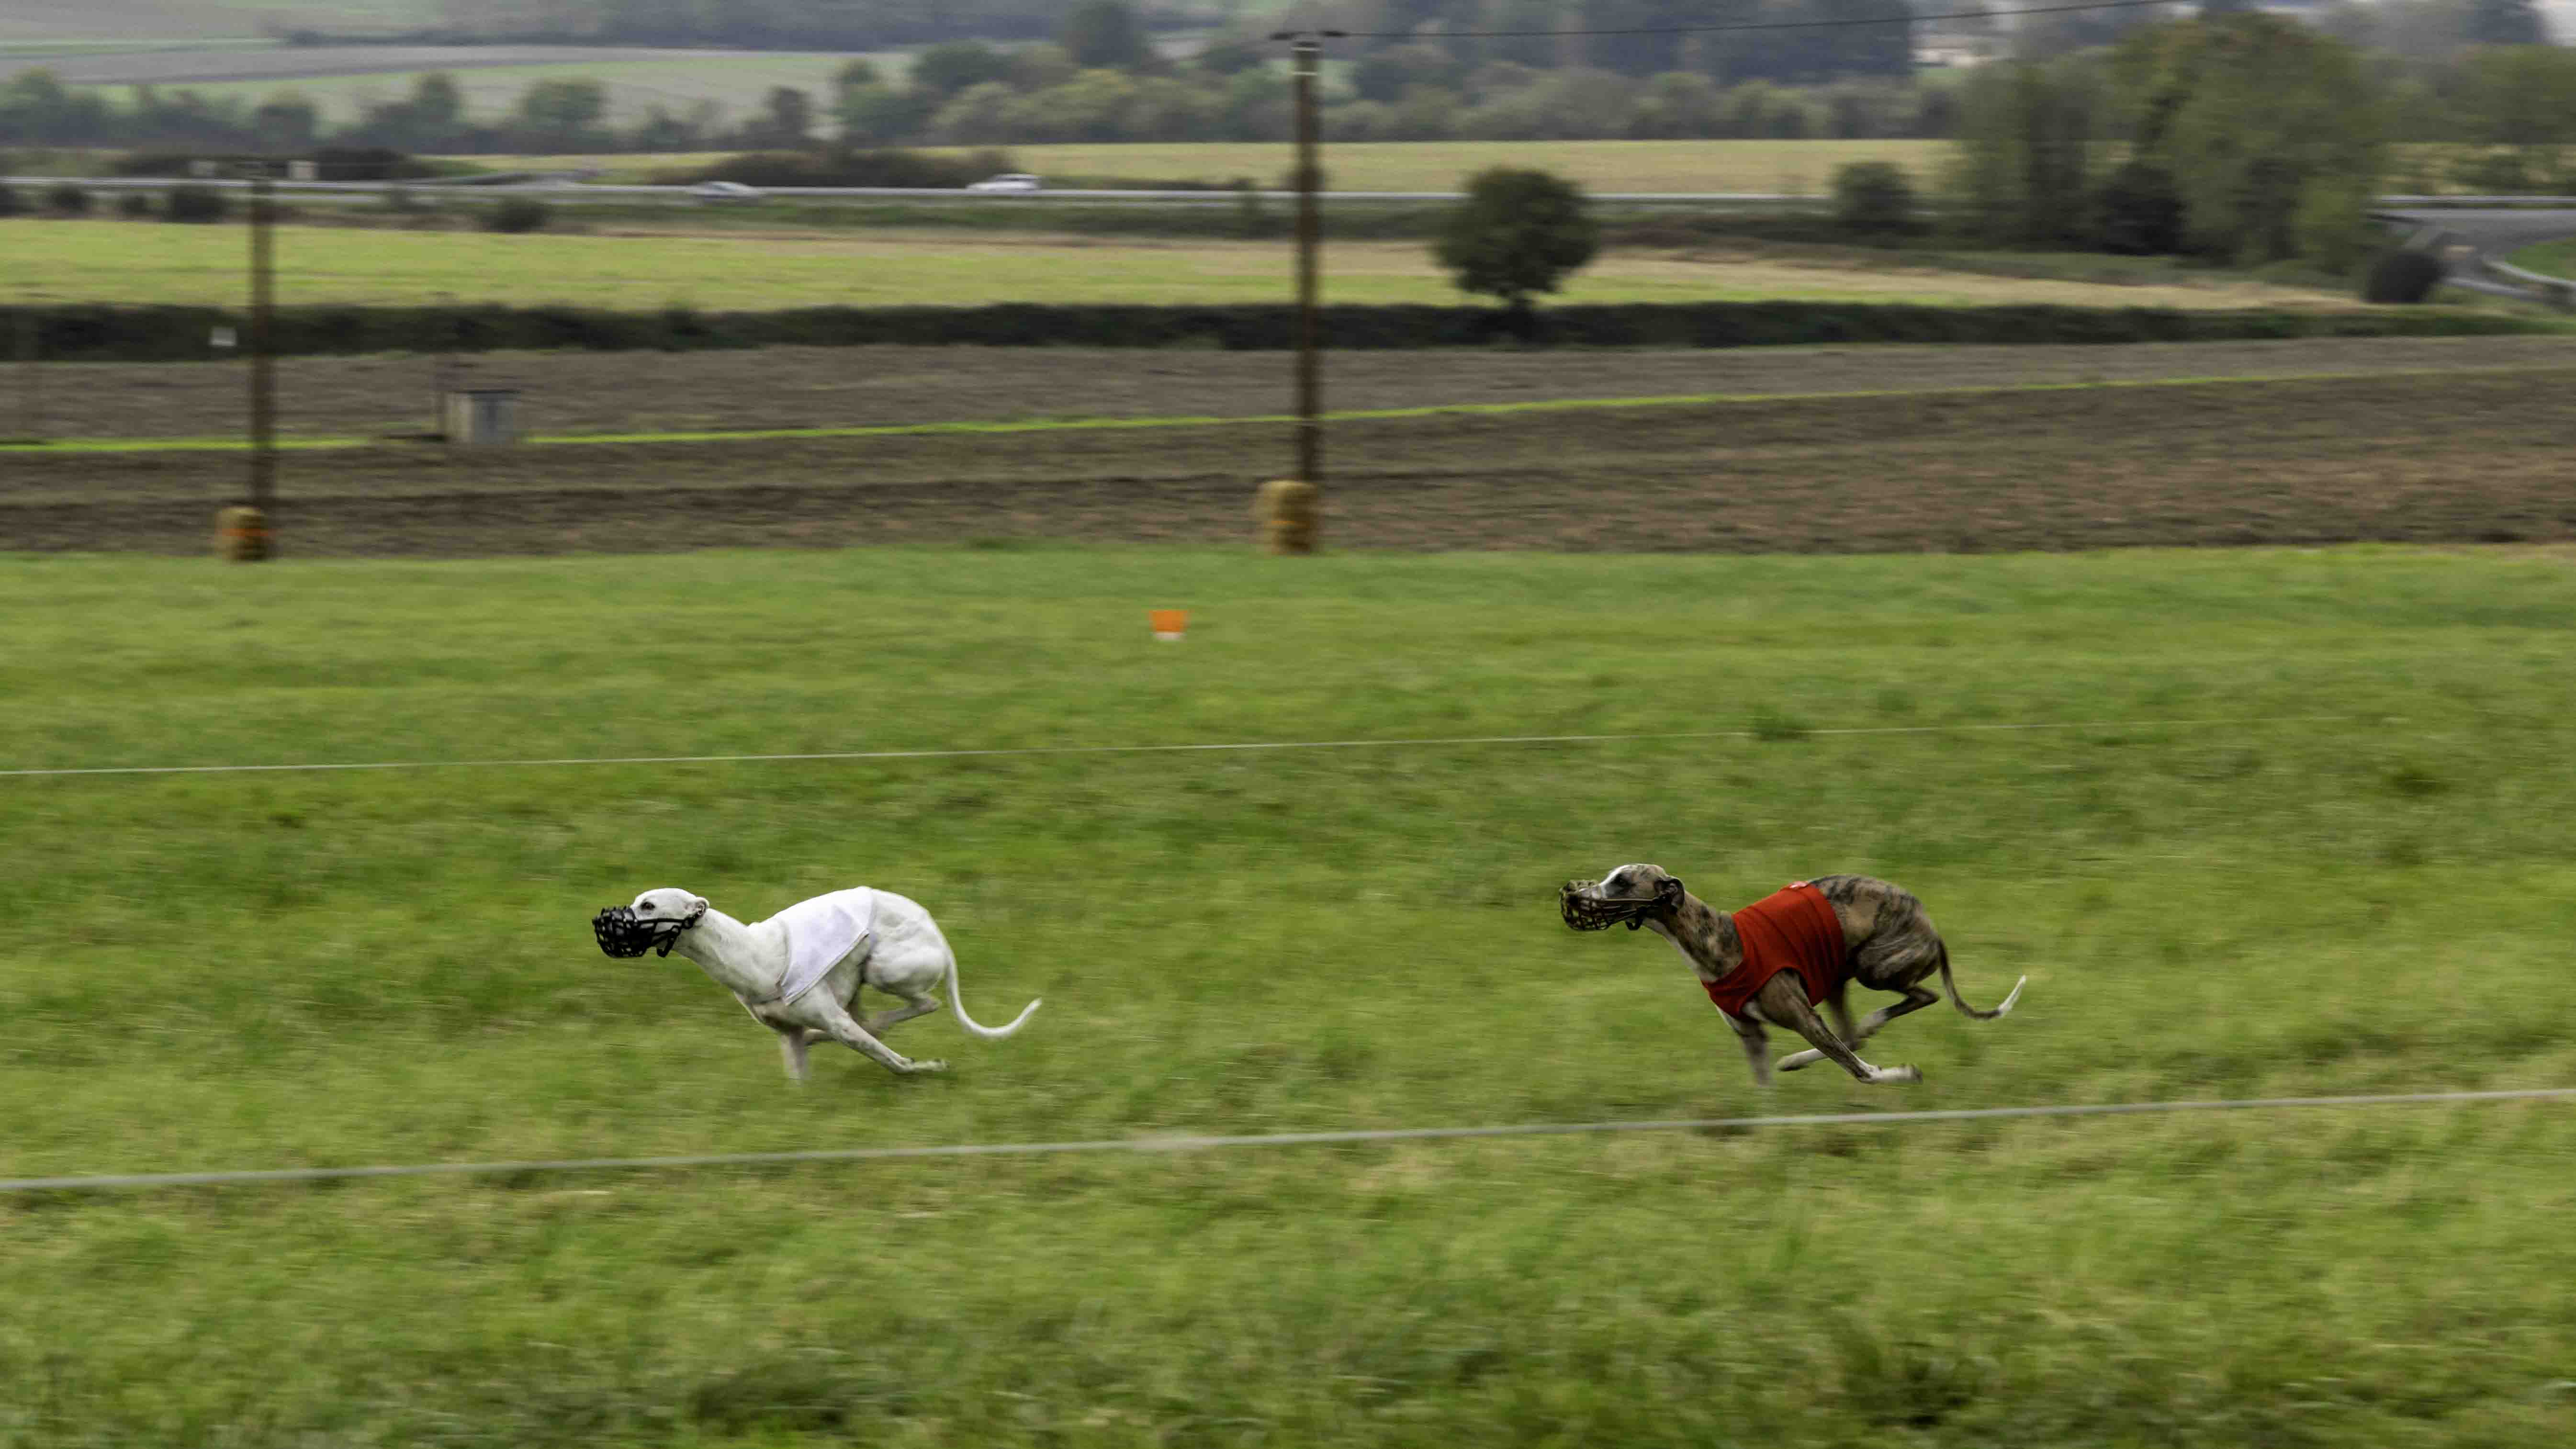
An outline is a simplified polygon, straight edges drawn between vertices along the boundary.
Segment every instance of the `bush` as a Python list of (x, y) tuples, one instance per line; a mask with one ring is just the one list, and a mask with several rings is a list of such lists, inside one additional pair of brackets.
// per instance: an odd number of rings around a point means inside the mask
[(153, 213), (154, 209), (151, 197), (141, 192), (126, 192), (118, 197), (117, 210), (120, 216), (133, 219), (149, 218)]
[(170, 190), (164, 198), (163, 219), (173, 222), (201, 224), (221, 222), (230, 211), (230, 202), (225, 193), (215, 188), (201, 185), (181, 185)]
[(2374, 262), (2366, 274), (2361, 292), (2362, 299), (2370, 303), (2411, 305), (2424, 303), (2445, 277), (2445, 268), (2437, 257), (2425, 251), (2403, 248), (2386, 252)]
[(92, 208), (93, 203), (89, 192), (76, 184), (67, 181), (58, 183), (48, 189), (45, 200), (48, 209), (58, 214), (69, 216), (86, 215)]
[(1833, 177), (1834, 215), (1838, 227), (1849, 234), (1865, 237), (1905, 235), (1917, 230), (1914, 188), (1905, 170), (1888, 162), (1856, 162), (1838, 168)]
[(28, 210), (24, 200), (16, 189), (4, 182), (0, 182), (0, 217), (19, 215)]
[(482, 225), (486, 231), (505, 233), (523, 233), (544, 230), (550, 219), (550, 209), (545, 203), (532, 197), (510, 195), (484, 214)]

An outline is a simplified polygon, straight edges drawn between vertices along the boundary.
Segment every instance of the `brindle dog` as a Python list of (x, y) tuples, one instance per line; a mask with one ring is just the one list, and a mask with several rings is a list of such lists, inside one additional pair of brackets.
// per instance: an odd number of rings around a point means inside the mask
[[(1857, 1055), (1856, 1046), (1897, 1018), (1936, 1003), (1941, 997), (1918, 984), (1937, 970), (1949, 997), (1962, 1013), (1980, 1021), (1998, 1018), (2011, 1011), (2027, 978), (2018, 983), (1999, 1007), (1985, 1012), (1969, 1006), (1957, 993), (1946, 948), (1917, 897), (1890, 882), (1862, 876), (1834, 874), (1809, 881), (1832, 903), (1848, 952), (1843, 975), (1823, 1002), (1812, 1004), (1796, 971), (1779, 971), (1747, 1003), (1752, 1020), (1722, 1013), (1741, 1041), (1758, 1085), (1769, 1085), (1771, 1068), (1764, 1023), (1795, 1031), (1813, 1045), (1778, 1062), (1784, 1072), (1829, 1059), (1864, 1083), (1920, 1082), (1922, 1073), (1914, 1066), (1874, 1067)], [(1622, 920), (1651, 929), (1676, 945), (1703, 983), (1715, 982), (1742, 963), (1743, 953), (1731, 918), (1689, 894), (1679, 879), (1653, 864), (1628, 864), (1593, 882), (1570, 882), (1561, 894), (1568, 923), (1595, 929)], [(1904, 1001), (1871, 1012), (1854, 1027), (1844, 1000), (1844, 981), (1904, 995)], [(1819, 1017), (1813, 1006), (1821, 1004), (1834, 1018), (1839, 1034)]]

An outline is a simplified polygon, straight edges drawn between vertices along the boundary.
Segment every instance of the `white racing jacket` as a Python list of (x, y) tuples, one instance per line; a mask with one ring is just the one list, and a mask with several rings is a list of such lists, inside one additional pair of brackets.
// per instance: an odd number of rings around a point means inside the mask
[(776, 924), (784, 930), (789, 952), (788, 968), (770, 997), (745, 1001), (746, 1007), (792, 1003), (820, 983), (836, 964), (867, 942), (872, 933), (877, 905), (877, 891), (863, 887), (839, 891), (801, 901), (779, 912), (762, 925)]

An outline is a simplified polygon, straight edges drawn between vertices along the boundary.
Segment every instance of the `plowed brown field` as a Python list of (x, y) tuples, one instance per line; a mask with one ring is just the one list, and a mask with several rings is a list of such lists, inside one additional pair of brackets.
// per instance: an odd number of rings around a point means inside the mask
[[(1687, 393), (1917, 391), (1708, 404), (1342, 421), (1328, 432), (1329, 543), (1349, 548), (1757, 551), (1950, 551), (2391, 540), (2434, 542), (2576, 540), (2576, 345), (2544, 339), (2054, 349), (1864, 349), (1668, 354), (1375, 355), (1334, 359), (1331, 401), (1341, 408)], [(656, 444), (553, 444), (458, 454), (413, 443), (283, 456), (281, 540), (293, 555), (485, 554), (1049, 538), (1090, 541), (1244, 541), (1252, 485), (1286, 467), (1290, 439), (1276, 423), (1187, 427)], [(1248, 415), (1281, 409), (1286, 359), (1274, 356), (935, 350), (481, 359), (481, 371), (527, 385), (540, 429), (886, 423), (1077, 415)], [(196, 551), (245, 470), (232, 453), (62, 453), (0, 458), (0, 548)], [(217, 432), (237, 416), (239, 376), (204, 368), (95, 367), (61, 408), (87, 434)], [(288, 373), (292, 416), (308, 431), (380, 431), (426, 424), (426, 362), (404, 359), (306, 363)], [(2267, 373), (2283, 380), (2094, 387), (2084, 383)], [(2035, 383), (2077, 384), (2049, 391), (1960, 391)]]

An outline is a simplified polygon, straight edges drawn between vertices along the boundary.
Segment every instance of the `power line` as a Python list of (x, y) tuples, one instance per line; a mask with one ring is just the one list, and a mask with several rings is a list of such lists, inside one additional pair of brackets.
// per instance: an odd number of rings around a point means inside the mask
[(1054, 1142), (964, 1144), (708, 1154), (634, 1158), (599, 1158), (20, 1178), (0, 1180), (0, 1193), (119, 1190), (380, 1178), (689, 1168), (1114, 1152), (1136, 1153), (1660, 1131), (1706, 1131), (1839, 1126), (1904, 1126), (1930, 1123), (2242, 1110), (2482, 1103), (2576, 1099), (2576, 1087), (2367, 1095), (2020, 1106), (1971, 1109), (1382, 1129), (1251, 1135), (1189, 1135)]
[(2088, 11), (2178, 8), (2188, 0), (2088, 0), (2082, 3), (2000, 10), (1974, 10), (1924, 14), (1906, 13), (1854, 18), (1661, 26), (1529, 30), (1368, 32), (1327, 29), (1276, 32), (1269, 38), (1277, 40), (1306, 36), (1329, 38), (1405, 39), (1436, 43), (1452, 39), (1527, 38), (1693, 34), (1903, 24), (1970, 19), (1994, 19)]

